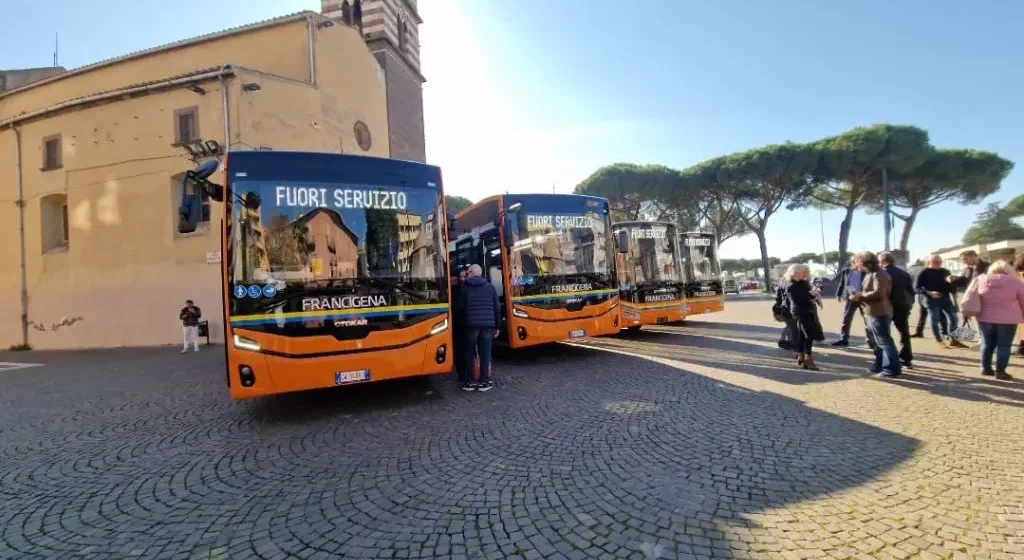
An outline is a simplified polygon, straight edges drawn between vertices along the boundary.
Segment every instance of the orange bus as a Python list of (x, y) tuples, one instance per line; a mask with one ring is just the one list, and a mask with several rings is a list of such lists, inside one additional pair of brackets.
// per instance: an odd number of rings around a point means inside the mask
[(644, 325), (678, 322), (685, 318), (686, 312), (684, 272), (681, 264), (677, 230), (675, 224), (664, 222), (642, 222), (632, 221), (614, 224), (617, 254), (616, 265), (621, 305), (621, 327), (633, 330), (639, 329)]
[(449, 249), (453, 272), (478, 263), (498, 292), (503, 313), (497, 341), (499, 345), (516, 348), (583, 337), (614, 334), (619, 331), (618, 295), (608, 203), (605, 199), (581, 195), (557, 194), (496, 195), (478, 202), (455, 217)]
[(718, 257), (717, 244), (713, 234), (702, 232), (685, 232), (679, 234), (680, 248), (686, 286), (686, 297), (690, 315), (725, 311), (723, 284), (720, 277), (721, 270)]
[(218, 167), (214, 160), (185, 175), (179, 229), (182, 233), (195, 229), (204, 193), (226, 207), (222, 224), (222, 266), (227, 382), (232, 399), (238, 399), (452, 371), (446, 213), (440, 170), (432, 165), (389, 159), (310, 152), (232, 151), (219, 165), (223, 172), (222, 186), (207, 180)]

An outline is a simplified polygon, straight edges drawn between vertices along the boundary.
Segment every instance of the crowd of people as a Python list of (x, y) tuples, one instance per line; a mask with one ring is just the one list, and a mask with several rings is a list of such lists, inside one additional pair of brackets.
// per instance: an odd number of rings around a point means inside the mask
[[(970, 323), (974, 321), (980, 334), (980, 374), (1002, 380), (1012, 379), (1007, 372), (1014, 338), (1020, 339), (1018, 353), (1024, 356), (1024, 255), (1018, 255), (1012, 267), (1007, 261), (986, 262), (970, 249), (960, 255), (964, 268), (961, 274), (953, 275), (944, 267), (941, 257), (933, 255), (926, 259), (927, 266), (915, 278), (897, 266), (891, 253), (858, 252), (840, 274), (836, 297), (844, 306), (839, 338), (831, 346), (848, 347), (852, 321), (859, 313), (864, 321), (867, 343), (875, 355), (870, 371), (882, 377), (899, 377), (905, 368), (913, 368), (912, 338), (923, 338), (925, 324), (929, 317), (933, 337), (945, 348), (967, 348), (962, 341), (971, 332)], [(776, 320), (786, 323), (778, 346), (794, 351), (797, 364), (804, 369), (819, 370), (812, 357), (814, 343), (826, 340), (817, 311), (823, 307), (821, 289), (810, 282), (810, 269), (805, 265), (790, 266), (777, 290), (773, 310)], [(916, 299), (919, 304), (919, 316), (915, 333), (910, 331), (910, 315)], [(893, 336), (893, 329), (901, 335), (898, 348)]]

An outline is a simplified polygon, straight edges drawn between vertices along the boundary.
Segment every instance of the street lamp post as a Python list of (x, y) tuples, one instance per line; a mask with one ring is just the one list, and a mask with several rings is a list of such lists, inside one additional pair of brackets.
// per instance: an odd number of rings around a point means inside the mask
[(882, 171), (883, 210), (884, 228), (884, 245), (885, 251), (890, 251), (890, 239), (891, 225), (889, 191), (887, 168), (883, 166)]

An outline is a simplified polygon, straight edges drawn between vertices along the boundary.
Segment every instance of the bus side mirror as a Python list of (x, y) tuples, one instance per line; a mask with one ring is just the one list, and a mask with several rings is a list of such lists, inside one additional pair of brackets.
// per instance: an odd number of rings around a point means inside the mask
[(629, 241), (628, 232), (623, 229), (615, 232), (615, 236), (616, 246), (617, 251), (621, 253), (626, 253), (629, 249)]

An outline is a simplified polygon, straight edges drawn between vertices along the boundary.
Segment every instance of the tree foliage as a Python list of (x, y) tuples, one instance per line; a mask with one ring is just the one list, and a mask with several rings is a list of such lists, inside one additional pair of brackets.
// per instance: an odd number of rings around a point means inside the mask
[[(910, 232), (921, 210), (946, 201), (954, 201), (964, 205), (976, 203), (996, 192), (1013, 167), (1013, 163), (991, 152), (961, 149), (938, 149), (932, 151), (928, 159), (913, 170), (894, 173), (890, 185), (890, 196), (893, 205), (907, 209), (906, 215), (894, 214), (904, 222), (899, 243), (900, 250), (907, 250)], [(877, 202), (873, 205), (878, 208)]]
[[(1012, 169), (1013, 163), (990, 152), (965, 149), (937, 149), (930, 144), (927, 132), (915, 126), (880, 124), (857, 128), (807, 144), (772, 145), (709, 159), (680, 171), (659, 165), (638, 165), (622, 163), (602, 167), (576, 187), (575, 192), (608, 198), (615, 220), (673, 220), (684, 230), (704, 229), (714, 233), (719, 243), (750, 232), (758, 237), (764, 270), (770, 278), (765, 235), (769, 218), (783, 208), (793, 209), (810, 205), (821, 209), (841, 208), (845, 213), (839, 232), (839, 250), (828, 254), (828, 260), (844, 264), (848, 257), (849, 235), (856, 210), (881, 211), (882, 202), (882, 170), (886, 170), (890, 188), (890, 212), (905, 221), (898, 248), (906, 250), (911, 230), (920, 211), (948, 200), (970, 205), (997, 191)], [(1006, 219), (1004, 214), (985, 213), (986, 224)], [(1024, 215), (1024, 197), (1011, 202), (1020, 210), (1015, 215)]]
[(986, 210), (978, 214), (976, 221), (965, 233), (962, 241), (967, 244), (977, 244), (990, 243), (1010, 239), (1024, 239), (1024, 228), (1014, 221), (1014, 216), (996, 203), (992, 203), (987, 206)]
[(676, 189), (662, 194), (662, 198), (673, 208), (689, 208), (695, 210), (694, 227), (704, 224), (715, 235), (718, 245), (731, 238), (747, 232), (747, 228), (740, 216), (740, 206), (719, 178), (721, 170), (727, 158), (719, 157), (701, 163), (686, 169), (682, 173), (682, 182)]
[(472, 201), (464, 197), (452, 195), (445, 195), (445, 203), (448, 213), (457, 214), (472, 205)]
[(835, 136), (825, 138), (815, 143), (821, 151), (821, 166), (817, 172), (819, 181), (811, 196), (818, 208), (841, 208), (846, 212), (840, 226), (838, 262), (844, 262), (847, 256), (850, 232), (855, 211), (862, 206), (878, 203), (882, 197), (882, 169), (886, 168), (889, 173), (911, 173), (925, 162), (932, 151), (927, 132), (917, 127), (878, 124), (868, 127), (859, 127)]
[(676, 210), (660, 199), (660, 194), (674, 190), (680, 183), (679, 172), (665, 166), (657, 165), (638, 165), (626, 163), (618, 163), (600, 168), (575, 187), (574, 193), (602, 197), (608, 200), (614, 221), (631, 221), (640, 220), (659, 221), (675, 219)]
[(782, 145), (771, 145), (761, 148), (733, 154), (727, 157), (719, 172), (719, 180), (725, 192), (739, 207), (740, 218), (747, 227), (758, 239), (765, 279), (771, 278), (766, 235), (766, 231), (770, 218), (782, 208), (793, 209), (806, 205), (815, 182), (815, 173), (819, 167), (820, 153), (816, 146), (806, 144), (787, 143)]

